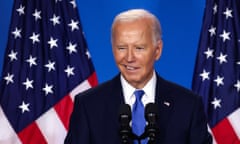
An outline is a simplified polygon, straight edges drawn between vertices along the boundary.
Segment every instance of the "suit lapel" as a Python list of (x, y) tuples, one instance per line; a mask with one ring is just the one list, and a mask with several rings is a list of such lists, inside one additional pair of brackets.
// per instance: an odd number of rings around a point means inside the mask
[(173, 99), (171, 95), (169, 95), (170, 92), (166, 83), (161, 77), (157, 76), (157, 83), (156, 92), (155, 101), (158, 105), (159, 109), (159, 118), (158, 123), (160, 131), (160, 139), (162, 136), (163, 138), (168, 125), (169, 117), (171, 116), (174, 104)]
[(107, 126), (104, 127), (104, 131), (105, 131), (109, 132), (105, 134), (107, 140), (109, 135), (113, 136), (111, 138), (112, 140), (113, 138), (115, 142), (112, 142), (117, 144), (121, 141), (119, 133), (120, 126), (119, 125), (119, 108), (120, 104), (124, 103), (124, 99), (122, 93), (122, 88), (119, 75), (115, 77), (107, 83), (107, 86), (104, 92), (102, 93), (106, 95), (105, 97), (104, 104), (104, 108), (106, 119), (104, 119)]
[(123, 104), (124, 102), (124, 100), (122, 92), (122, 88), (120, 80), (120, 75), (117, 75), (117, 76), (113, 78), (110, 82), (110, 85), (107, 90), (109, 90), (105, 93), (108, 93), (108, 96), (106, 100), (105, 99), (105, 103), (107, 114), (109, 114), (113, 119), (114, 123), (118, 125), (119, 110), (120, 104)]
[(119, 105), (124, 103), (124, 99), (123, 95), (122, 88), (120, 80), (120, 74), (118, 75), (111, 80), (111, 87), (109, 87), (109, 91), (111, 95), (112, 93), (111, 99), (110, 97), (111, 102), (109, 103), (111, 106), (115, 105), (115, 107)]

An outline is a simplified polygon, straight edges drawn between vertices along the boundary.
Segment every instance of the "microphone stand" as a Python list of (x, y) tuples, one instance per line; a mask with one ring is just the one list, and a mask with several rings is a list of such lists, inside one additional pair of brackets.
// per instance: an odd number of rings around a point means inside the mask
[(142, 135), (138, 136), (132, 132), (132, 129), (130, 125), (129, 125), (131, 118), (131, 113), (130, 106), (126, 104), (121, 106), (120, 111), (120, 119), (119, 117), (120, 123), (120, 132), (122, 143), (123, 144), (128, 144), (130, 143), (130, 139), (138, 141), (138, 144), (141, 144), (141, 140), (148, 138), (148, 144), (156, 144), (156, 138), (159, 133), (159, 129), (157, 125), (157, 120), (158, 116), (157, 105), (152, 103), (150, 103), (146, 106), (145, 117), (147, 121), (147, 126), (146, 124), (144, 132)]
[(134, 140), (135, 140), (139, 143), (137, 144), (141, 144), (141, 140), (146, 139), (144, 138), (148, 138), (148, 143), (146, 144), (156, 144), (156, 136), (158, 132), (158, 128), (154, 125), (147, 125), (145, 129), (145, 132), (140, 136), (138, 136), (131, 131), (131, 129), (124, 129), (126, 130), (122, 129), (120, 132), (122, 141), (122, 144), (130, 144), (129, 139)]
[(138, 144), (141, 144), (141, 139), (138, 139)]
[(156, 125), (155, 125), (150, 124), (146, 126), (145, 131), (148, 138), (148, 144), (156, 144), (156, 137), (159, 131)]
[[(141, 144), (141, 140), (144, 138), (142, 137), (143, 133), (141, 136), (138, 136), (134, 134), (135, 136), (134, 140), (135, 138), (138, 142), (138, 144)], [(144, 133), (145, 133), (145, 132), (144, 131)]]
[(129, 140), (130, 138), (133, 142), (135, 140), (139, 143), (137, 144), (141, 144), (141, 140), (147, 137), (146, 136), (145, 131), (144, 134), (140, 135), (142, 136), (137, 136), (137, 135), (130, 131), (125, 131), (128, 133), (124, 133), (124, 131), (121, 136), (122, 142), (122, 144), (130, 144)]
[(120, 131), (121, 138), (122, 142), (122, 144), (129, 144), (129, 140), (132, 136), (133, 135), (131, 131), (131, 128), (129, 127), (124, 127), (126, 128), (122, 128)]

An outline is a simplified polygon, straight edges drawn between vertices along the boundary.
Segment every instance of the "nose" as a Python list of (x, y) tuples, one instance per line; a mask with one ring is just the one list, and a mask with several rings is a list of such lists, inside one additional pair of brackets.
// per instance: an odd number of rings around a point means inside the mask
[(130, 62), (134, 61), (134, 57), (135, 58), (133, 50), (130, 48), (129, 48), (127, 52), (127, 57), (126, 57), (128, 62)]

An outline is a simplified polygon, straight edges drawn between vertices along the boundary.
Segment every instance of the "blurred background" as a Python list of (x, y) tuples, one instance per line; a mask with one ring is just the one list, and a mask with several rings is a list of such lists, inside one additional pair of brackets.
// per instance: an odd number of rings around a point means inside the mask
[[(195, 1), (197, 0), (186, 0), (182, 1), (176, 0), (171, 0), (171, 2), (167, 0), (116, 0), (112, 1), (108, 0), (76, 0), (77, 5), (79, 12), (82, 25), (93, 62), (99, 83), (101, 83), (111, 78), (119, 72), (116, 66), (112, 55), (110, 39), (110, 30), (112, 21), (115, 15), (122, 11), (133, 8), (144, 8), (155, 14), (160, 20), (163, 31), (163, 37), (164, 45), (162, 57), (156, 64), (156, 70), (166, 79), (172, 81), (190, 89), (198, 44), (201, 28), (205, 3), (203, 0)], [(4, 55), (7, 42), (11, 16), (13, 0), (2, 0), (0, 3), (0, 47), (0, 70), (2, 72)]]

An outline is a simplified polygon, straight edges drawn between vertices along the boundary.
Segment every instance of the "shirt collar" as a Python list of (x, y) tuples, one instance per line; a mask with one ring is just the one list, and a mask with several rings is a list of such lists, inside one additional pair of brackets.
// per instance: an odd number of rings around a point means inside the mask
[[(144, 89), (145, 94), (145, 96), (144, 94), (145, 99), (149, 99), (146, 101), (150, 102), (154, 102), (155, 94), (156, 82), (157, 80), (155, 70), (152, 77), (142, 89), (143, 91)], [(126, 103), (129, 103), (130, 100), (133, 95), (133, 94), (136, 89), (137, 88), (135, 88), (128, 83), (122, 75), (120, 77), (123, 90), (123, 92), (124, 98)]]

